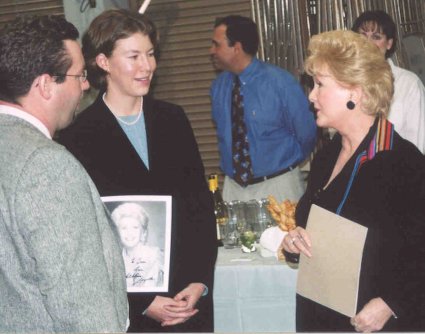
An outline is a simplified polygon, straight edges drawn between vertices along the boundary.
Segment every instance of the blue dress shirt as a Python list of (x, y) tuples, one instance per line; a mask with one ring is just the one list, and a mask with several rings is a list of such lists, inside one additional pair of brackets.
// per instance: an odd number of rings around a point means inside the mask
[[(288, 72), (278, 67), (253, 58), (251, 64), (239, 75), (241, 82), (241, 91), (244, 103), (244, 116), (247, 129), (254, 177), (267, 176), (299, 163), (306, 159), (314, 148), (316, 137), (316, 126), (313, 113), (309, 110), (309, 103), (301, 87), (295, 78)], [(227, 176), (233, 177), (231, 119), (231, 94), (234, 76), (231, 72), (224, 71), (213, 81), (210, 92), (212, 104), (212, 116), (217, 128), (217, 132), (221, 161), (221, 168)]]

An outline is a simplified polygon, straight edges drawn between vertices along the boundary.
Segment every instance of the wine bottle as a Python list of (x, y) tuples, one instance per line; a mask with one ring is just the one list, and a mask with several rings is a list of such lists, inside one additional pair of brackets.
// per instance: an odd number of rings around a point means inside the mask
[(214, 173), (209, 175), (208, 181), (209, 185), (209, 189), (213, 195), (214, 205), (214, 211), (216, 219), (217, 239), (218, 246), (223, 246), (224, 231), (226, 223), (228, 222), (228, 215), (227, 208), (224, 201), (223, 201), (221, 193), (218, 186), (218, 175)]

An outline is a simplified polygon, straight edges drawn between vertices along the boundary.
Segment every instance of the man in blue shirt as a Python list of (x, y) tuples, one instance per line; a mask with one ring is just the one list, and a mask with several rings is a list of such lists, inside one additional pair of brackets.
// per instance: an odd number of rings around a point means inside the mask
[[(223, 70), (213, 82), (211, 87), (212, 115), (216, 125), (221, 159), (221, 167), (226, 175), (224, 183), (223, 196), (225, 201), (259, 199), (272, 195), (279, 201), (286, 199), (298, 200), (304, 191), (304, 185), (298, 165), (307, 158), (315, 146), (316, 134), (316, 127), (313, 114), (310, 110), (308, 101), (300, 85), (290, 73), (276, 66), (258, 60), (255, 56), (257, 52), (259, 39), (256, 25), (250, 18), (232, 15), (216, 20), (210, 52), (213, 65), (218, 70)], [(242, 185), (234, 180), (235, 174), (232, 149), (232, 91), (236, 75), (239, 77), (243, 102), (243, 118), (245, 122), (252, 174), (247, 183)]]

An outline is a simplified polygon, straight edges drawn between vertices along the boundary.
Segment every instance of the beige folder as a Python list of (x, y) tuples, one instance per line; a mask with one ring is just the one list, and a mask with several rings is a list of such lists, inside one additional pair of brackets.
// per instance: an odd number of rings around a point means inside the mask
[(312, 257), (310, 258), (302, 254), (300, 258), (297, 286), (297, 293), (318, 303), (350, 317), (356, 315), (360, 271), (364, 245), (367, 233), (367, 228), (335, 214), (316, 205), (312, 205), (309, 216), (306, 229), (310, 237), (312, 245)]

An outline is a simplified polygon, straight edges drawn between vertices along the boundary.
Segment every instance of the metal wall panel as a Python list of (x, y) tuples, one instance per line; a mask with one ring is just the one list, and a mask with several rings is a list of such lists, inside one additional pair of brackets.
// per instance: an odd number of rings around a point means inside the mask
[(317, 30), (311, 33), (315, 33), (337, 29), (350, 29), (355, 19), (363, 12), (369, 10), (384, 10), (392, 17), (397, 26), (397, 50), (393, 60), (402, 67), (407, 67), (408, 62), (403, 47), (402, 40), (404, 35), (411, 33), (425, 33), (425, 0), (314, 0), (317, 10), (317, 14), (314, 18), (317, 26)]
[(7, 22), (14, 19), (18, 14), (50, 14), (63, 15), (64, 13), (63, 5), (62, 0), (0, 0), (0, 29)]
[(272, 63), (286, 69), (298, 78), (303, 71), (303, 61), (305, 57), (305, 51), (308, 44), (310, 33), (308, 14), (308, 0), (251, 0), (255, 19), (259, 27), (262, 49), (260, 53), (261, 58), (268, 62)]

